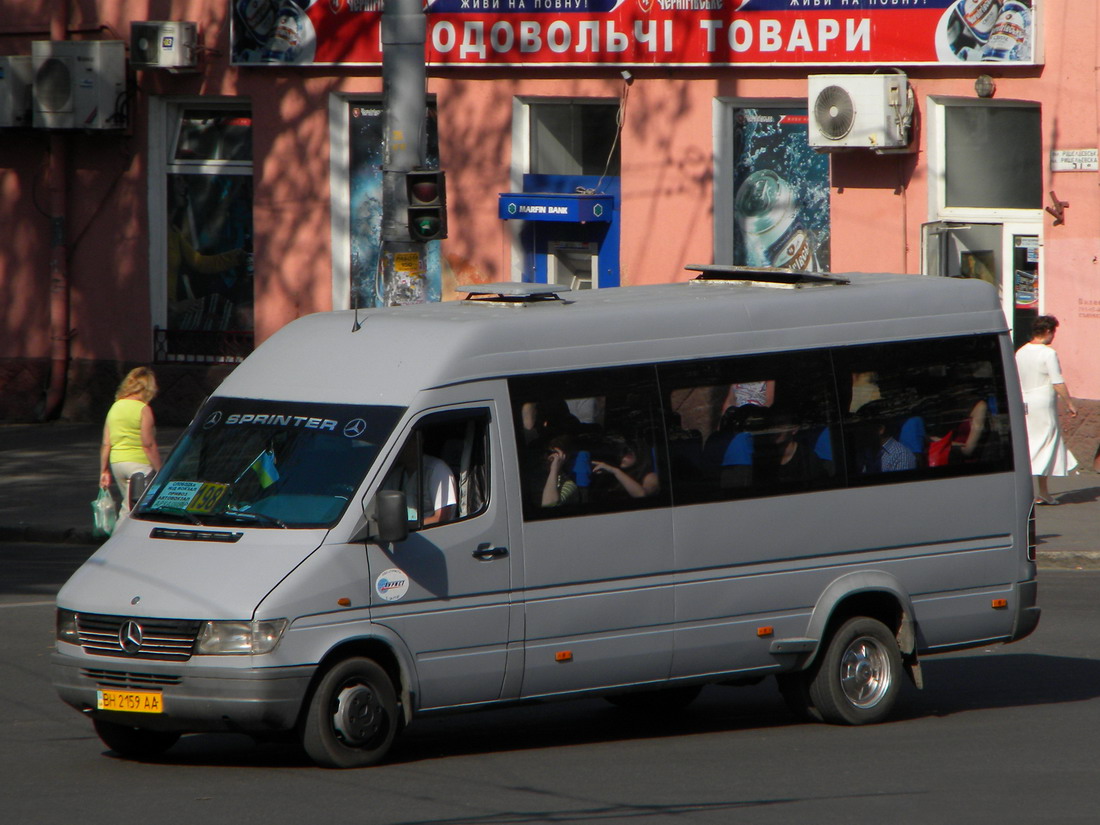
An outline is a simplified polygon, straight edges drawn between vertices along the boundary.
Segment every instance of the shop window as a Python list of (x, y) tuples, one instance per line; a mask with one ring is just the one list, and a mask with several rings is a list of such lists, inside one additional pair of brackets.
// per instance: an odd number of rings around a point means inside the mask
[(531, 174), (617, 176), (620, 172), (620, 157), (618, 139), (618, 103), (573, 101), (530, 103), (531, 132)]
[(242, 360), (253, 347), (252, 184), (252, 126), (250, 109), (238, 103), (219, 105), (213, 103), (190, 106), (179, 104), (166, 107), (165, 170), (163, 192), (163, 293), (165, 297), (164, 323), (156, 328), (155, 359), (160, 362), (233, 363)]
[(1041, 122), (1040, 107), (1033, 105), (955, 105), (944, 107), (945, 206), (949, 208), (1040, 209), (1042, 205)]

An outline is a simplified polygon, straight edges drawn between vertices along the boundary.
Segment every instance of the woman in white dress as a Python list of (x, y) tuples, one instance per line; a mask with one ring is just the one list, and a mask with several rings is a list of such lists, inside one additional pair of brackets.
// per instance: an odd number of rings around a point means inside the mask
[(1061, 397), (1071, 417), (1076, 417), (1077, 413), (1062, 375), (1057, 354), (1051, 346), (1059, 322), (1052, 316), (1039, 316), (1033, 324), (1031, 341), (1020, 348), (1016, 354), (1026, 412), (1026, 421), (1032, 470), (1037, 482), (1036, 504), (1055, 504), (1059, 503), (1049, 494), (1048, 482), (1049, 476), (1065, 476), (1077, 466), (1077, 461), (1066, 447), (1059, 427), (1057, 398)]

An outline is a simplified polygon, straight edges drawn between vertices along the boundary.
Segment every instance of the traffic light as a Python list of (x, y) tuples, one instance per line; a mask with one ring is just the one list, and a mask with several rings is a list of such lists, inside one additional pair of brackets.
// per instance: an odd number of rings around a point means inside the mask
[(408, 203), (407, 220), (409, 235), (412, 240), (423, 242), (447, 238), (446, 193), (444, 172), (440, 170), (413, 170), (405, 173), (407, 199)]

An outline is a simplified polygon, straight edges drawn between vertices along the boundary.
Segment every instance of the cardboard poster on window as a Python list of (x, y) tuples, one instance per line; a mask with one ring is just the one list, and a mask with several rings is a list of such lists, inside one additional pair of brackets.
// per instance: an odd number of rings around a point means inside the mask
[[(384, 155), (383, 140), (383, 113), (380, 101), (349, 104), (349, 148), (350, 266), (352, 305), (362, 307), (384, 306), (380, 261), (381, 251)], [(423, 293), (415, 296), (415, 300), (438, 301), (441, 296), (441, 258), (438, 241), (425, 244), (426, 272)], [(427, 149), (426, 166), (438, 169), (438, 137), (435, 105), (429, 103), (427, 123)]]
[[(427, 20), (426, 58), (429, 65), (584, 66), (588, 65), (673, 66), (784, 65), (942, 65), (979, 62), (1024, 65), (1038, 64), (1043, 0), (429, 0), (425, 5)], [(381, 65), (382, 0), (231, 0), (231, 58), (234, 65)]]
[(805, 108), (747, 108), (736, 111), (734, 128), (734, 264), (745, 266), (776, 266), (805, 271), (828, 272), (830, 268), (830, 197), (828, 156), (811, 149), (808, 144), (808, 116)]

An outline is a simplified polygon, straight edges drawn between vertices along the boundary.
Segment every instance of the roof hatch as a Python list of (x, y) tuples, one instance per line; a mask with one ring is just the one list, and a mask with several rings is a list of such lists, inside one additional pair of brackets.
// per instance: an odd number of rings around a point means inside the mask
[(791, 288), (800, 288), (806, 286), (844, 285), (850, 283), (849, 279), (785, 268), (771, 267), (751, 267), (727, 265), (706, 265), (688, 264), (685, 269), (701, 273), (691, 283), (720, 283)]

